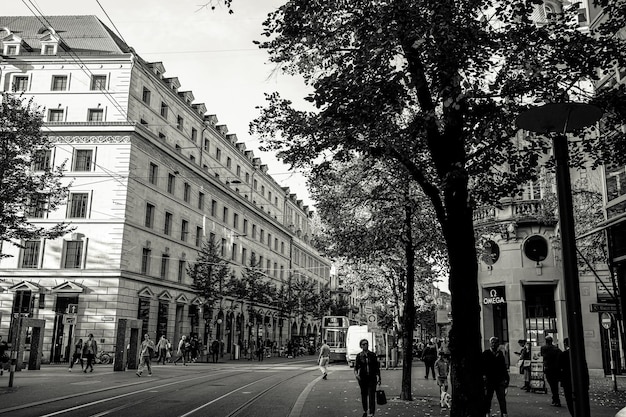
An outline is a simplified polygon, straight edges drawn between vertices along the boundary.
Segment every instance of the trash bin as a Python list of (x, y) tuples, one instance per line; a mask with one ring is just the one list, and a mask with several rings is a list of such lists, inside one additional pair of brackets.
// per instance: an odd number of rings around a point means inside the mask
[(234, 354), (234, 358), (235, 360), (239, 360), (240, 358), (240, 346), (238, 344), (234, 344), (234, 350), (233, 348)]

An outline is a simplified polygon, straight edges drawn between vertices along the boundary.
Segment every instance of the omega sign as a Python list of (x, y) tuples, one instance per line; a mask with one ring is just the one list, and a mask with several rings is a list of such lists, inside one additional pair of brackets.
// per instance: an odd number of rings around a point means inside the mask
[(494, 288), (493, 288), (489, 290), (489, 296), (484, 298), (483, 300), (483, 304), (487, 305), (496, 304), (506, 304), (506, 299), (505, 301), (504, 297), (499, 294), (498, 295), (498, 290)]

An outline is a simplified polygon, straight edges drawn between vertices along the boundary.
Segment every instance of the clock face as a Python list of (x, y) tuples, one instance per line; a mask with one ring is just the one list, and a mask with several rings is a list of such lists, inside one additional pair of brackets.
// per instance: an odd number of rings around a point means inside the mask
[(548, 244), (547, 240), (543, 236), (535, 235), (528, 238), (524, 243), (523, 249), (524, 253), (529, 259), (533, 261), (538, 262), (545, 260), (547, 256), (548, 252)]
[(489, 240), (484, 243), (483, 250), (481, 257), (481, 260), (488, 265), (493, 265), (499, 259), (500, 253), (499, 247), (493, 240)]

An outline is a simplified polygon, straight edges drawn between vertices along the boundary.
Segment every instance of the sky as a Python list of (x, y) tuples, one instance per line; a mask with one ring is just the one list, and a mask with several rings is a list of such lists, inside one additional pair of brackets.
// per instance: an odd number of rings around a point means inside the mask
[(213, 0), (219, 6), (214, 10), (205, 6), (208, 0), (4, 0), (0, 12), (4, 15), (32, 16), (38, 11), (45, 15), (95, 15), (107, 26), (120, 34), (127, 44), (135, 49), (136, 53), (148, 62), (161, 61), (165, 68), (167, 77), (178, 77), (181, 84), (180, 91), (192, 91), (196, 103), (205, 103), (208, 114), (215, 114), (219, 122), (228, 126), (229, 133), (233, 133), (267, 165), (272, 176), (281, 186), (286, 186), (306, 204), (313, 208), (302, 176), (277, 160), (273, 154), (259, 151), (259, 141), (248, 133), (249, 123), (260, 114), (255, 107), (264, 104), (264, 94), (276, 91), (296, 104), (306, 105), (302, 98), (308, 93), (301, 79), (280, 74), (269, 61), (267, 53), (254, 45), (253, 40), (262, 40), (262, 24), (268, 13), (283, 5), (284, 0), (233, 0), (234, 14), (229, 14), (222, 0)]

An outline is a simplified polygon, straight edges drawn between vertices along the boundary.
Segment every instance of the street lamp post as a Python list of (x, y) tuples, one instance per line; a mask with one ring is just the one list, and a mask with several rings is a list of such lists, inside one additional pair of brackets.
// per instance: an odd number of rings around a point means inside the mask
[(573, 398), (574, 417), (590, 417), (588, 374), (585, 352), (584, 336), (581, 313), (580, 289), (576, 258), (576, 251), (572, 196), (566, 133), (579, 130), (598, 121), (602, 115), (602, 111), (594, 106), (578, 103), (554, 103), (530, 109), (517, 117), (517, 126), (525, 130), (540, 133), (556, 133), (553, 137), (553, 146), (556, 164), (556, 174), (563, 261), (563, 282), (566, 298), (567, 320), (570, 343), (570, 358)]

